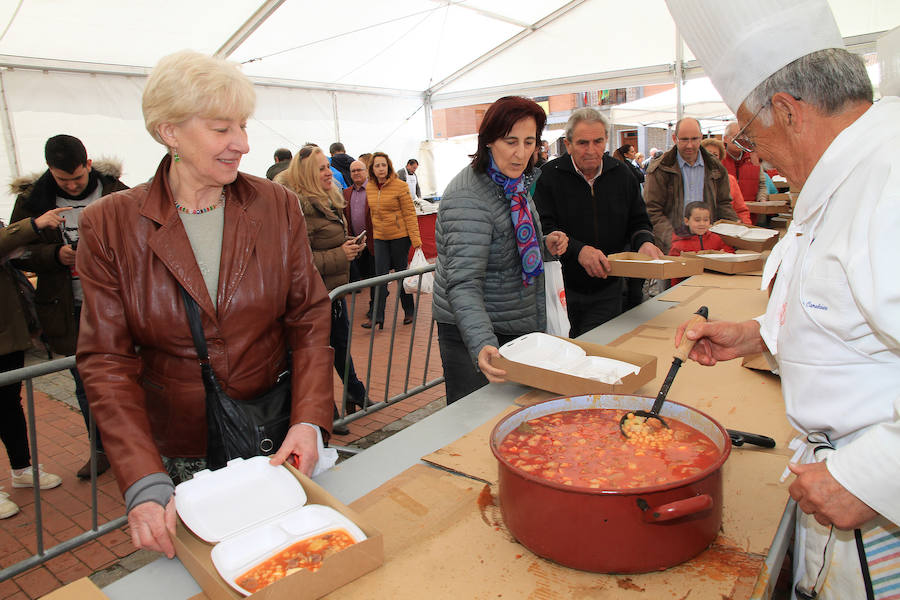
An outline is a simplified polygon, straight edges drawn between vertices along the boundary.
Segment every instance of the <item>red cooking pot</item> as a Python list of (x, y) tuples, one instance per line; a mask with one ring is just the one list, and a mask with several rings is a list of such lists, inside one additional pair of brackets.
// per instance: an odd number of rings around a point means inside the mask
[(707, 435), (720, 450), (720, 456), (710, 467), (686, 479), (656, 486), (624, 490), (605, 490), (562, 485), (524, 471), (512, 465), (499, 454), (498, 449), (506, 435), (526, 421), (556, 412), (596, 408), (650, 410), (654, 399), (640, 396), (608, 395), (587, 395), (554, 399), (521, 409), (507, 416), (494, 427), (490, 438), (491, 448), (499, 464), (499, 496), (502, 515), (509, 530), (522, 544), (538, 555), (572, 568), (602, 573), (637, 573), (665, 569), (690, 559), (708, 547), (719, 533), (722, 517), (722, 466), (731, 451), (731, 442), (725, 429), (709, 416), (693, 408), (671, 401), (666, 402), (660, 414), (683, 422)]

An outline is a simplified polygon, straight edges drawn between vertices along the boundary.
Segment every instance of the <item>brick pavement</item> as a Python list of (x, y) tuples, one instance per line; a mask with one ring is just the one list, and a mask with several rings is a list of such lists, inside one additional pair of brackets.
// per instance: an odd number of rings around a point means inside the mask
[[(75, 473), (89, 457), (89, 447), (83, 420), (74, 397), (74, 384), (68, 370), (34, 379), (39, 459), (46, 470), (64, 478), (61, 487), (41, 492), (43, 517), (44, 547), (48, 548), (90, 529), (90, 484), (76, 478)], [(0, 600), (20, 600), (37, 598), (88, 574), (101, 587), (156, 558), (155, 553), (135, 552), (126, 526), (13, 578), (0, 582)], [(430, 296), (422, 295), (411, 361), (407, 360), (412, 326), (398, 323), (389, 380), (387, 374), (390, 351), (390, 326), (375, 332), (371, 367), (367, 360), (371, 331), (361, 328), (367, 302), (359, 301), (352, 320), (352, 354), (358, 375), (363, 382), (369, 381), (371, 402), (381, 401), (404, 390), (407, 362), (412, 366), (409, 387), (421, 384), (431, 316)], [(444, 386), (440, 385), (403, 401), (349, 423), (350, 435), (333, 437), (334, 446), (357, 444), (364, 448), (443, 406)], [(7, 567), (33, 555), (36, 550), (33, 491), (29, 489), (12, 489), (9, 478), (9, 464), (5, 453), (0, 453), (0, 485), (22, 509), (16, 516), (0, 521), (0, 567)], [(123, 501), (110, 471), (98, 478), (99, 525), (125, 514)], [(435, 330), (431, 348), (427, 379), (438, 377), (442, 371)], [(393, 313), (396, 293), (392, 289), (387, 308), (387, 320)], [(47, 356), (34, 351), (27, 356), (28, 364), (42, 360)], [(340, 399), (342, 384), (335, 373), (335, 398)]]

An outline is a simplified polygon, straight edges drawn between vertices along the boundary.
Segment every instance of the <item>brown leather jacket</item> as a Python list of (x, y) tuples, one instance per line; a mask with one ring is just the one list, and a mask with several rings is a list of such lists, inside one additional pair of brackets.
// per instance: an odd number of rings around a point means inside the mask
[(329, 347), (330, 303), (321, 278), (314, 268), (304, 220), (296, 196), (285, 188), (261, 178), (239, 173), (235, 181), (225, 187), (226, 200), (217, 312), (214, 308), (172, 198), (167, 175), (170, 158), (166, 155), (153, 179), (131, 190), (105, 197), (89, 206), (82, 215), (76, 266), (81, 276), (85, 295), (77, 358), (93, 413), (103, 435), (104, 445), (122, 492), (147, 474), (165, 472), (160, 457), (200, 457), (206, 453), (205, 394), (178, 282), (198, 301), (212, 366), (227, 393), (238, 399), (251, 399), (271, 387), (286, 366), (288, 346), (292, 350), (293, 392), (291, 423), (309, 422), (331, 431), (333, 404), (332, 370), (333, 350)]

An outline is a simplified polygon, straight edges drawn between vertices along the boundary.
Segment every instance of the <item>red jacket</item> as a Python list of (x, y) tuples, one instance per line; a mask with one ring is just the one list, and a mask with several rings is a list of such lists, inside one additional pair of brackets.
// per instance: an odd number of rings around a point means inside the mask
[(754, 202), (758, 200), (760, 189), (760, 167), (752, 163), (748, 154), (744, 153), (740, 160), (736, 160), (726, 153), (722, 163), (725, 167), (730, 175), (734, 176), (737, 180), (745, 202)]
[[(708, 231), (702, 236), (691, 233), (686, 226), (682, 225), (673, 232), (671, 248), (668, 255), (675, 256), (680, 256), (682, 252), (692, 252), (702, 250), (720, 250), (734, 254), (734, 249), (728, 245), (715, 233)], [(685, 278), (676, 278), (671, 280), (671, 284), (675, 285)]]
[(679, 256), (683, 252), (693, 252), (701, 250), (720, 250), (734, 254), (734, 249), (728, 245), (715, 233), (707, 231), (702, 237), (691, 233), (686, 227), (682, 226), (677, 229), (673, 232), (671, 248), (669, 254), (672, 256)]

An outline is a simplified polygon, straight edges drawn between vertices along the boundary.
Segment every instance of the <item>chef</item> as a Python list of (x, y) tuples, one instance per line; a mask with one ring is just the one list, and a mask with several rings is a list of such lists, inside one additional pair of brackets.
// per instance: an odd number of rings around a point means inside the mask
[(692, 327), (685, 335), (699, 341), (689, 356), (704, 365), (764, 351), (780, 374), (788, 419), (803, 436), (794, 442), (796, 452), (789, 467), (795, 478), (789, 489), (799, 508), (794, 557), (795, 598), (888, 598), (900, 592), (900, 298), (900, 158), (895, 142), (900, 136), (900, 99), (889, 76), (881, 82), (882, 100), (872, 103), (872, 87), (862, 58), (847, 52), (826, 0), (755, 0), (752, 10), (735, 10), (733, 4), (719, 0), (666, 0), (680, 32), (729, 107), (736, 113), (740, 129), (734, 143), (776, 166), (794, 187), (801, 187), (790, 227), (765, 264), (762, 287), (771, 291), (765, 316), (744, 323), (714, 322)]

